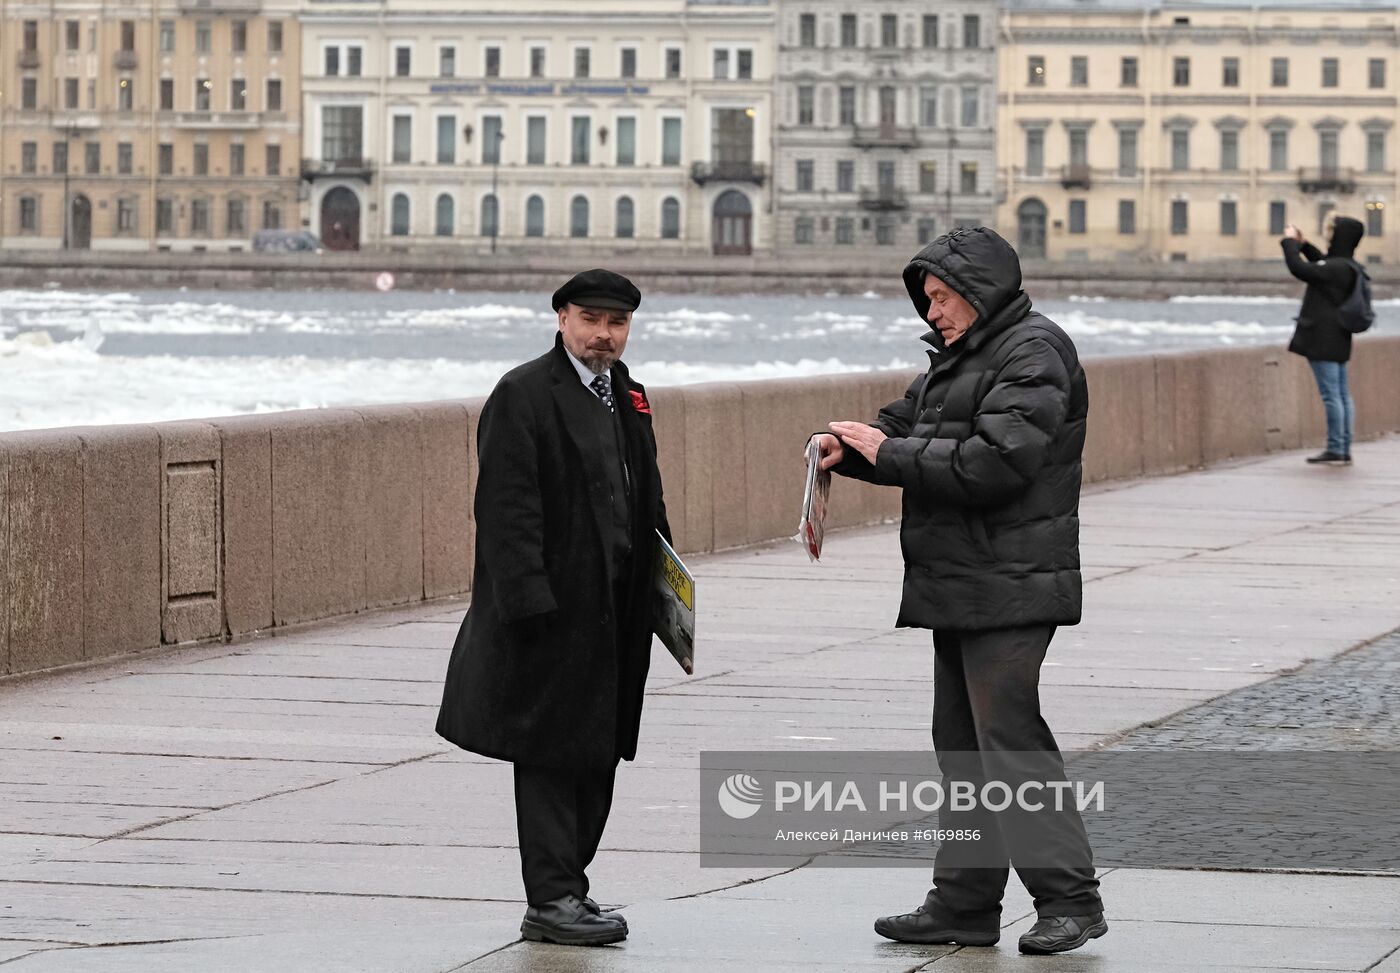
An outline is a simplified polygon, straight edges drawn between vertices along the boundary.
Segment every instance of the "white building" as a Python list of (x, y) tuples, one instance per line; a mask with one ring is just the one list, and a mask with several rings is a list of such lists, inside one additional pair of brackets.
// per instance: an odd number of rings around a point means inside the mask
[(329, 0), (308, 4), (303, 13), (305, 176), (312, 227), (333, 247), (384, 246), (424, 249), (443, 246), (535, 252), (548, 248), (665, 249), (742, 254), (771, 244), (769, 170), (773, 75), (773, 11), (766, 0), (550, 0), (531, 5), (485, 0), (422, 0), (408, 8)]

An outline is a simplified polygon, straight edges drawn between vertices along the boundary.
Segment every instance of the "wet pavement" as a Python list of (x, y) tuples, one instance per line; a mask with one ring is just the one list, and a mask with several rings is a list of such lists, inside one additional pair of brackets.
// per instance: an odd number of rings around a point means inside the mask
[[(590, 876), (598, 899), (626, 906), (632, 936), (622, 946), (581, 950), (518, 942), (521, 894), (508, 767), (451, 749), (431, 733), (444, 666), (464, 605), (450, 602), (376, 613), (251, 641), (133, 658), (98, 668), (0, 686), (0, 964), (21, 973), (100, 970), (495, 971), (759, 970), (1134, 971), (1317, 969), (1400, 973), (1400, 879), (1383, 875), (1112, 869), (1102, 876), (1110, 933), (1073, 953), (1044, 959), (1018, 956), (1014, 941), (1034, 920), (1030, 902), (1013, 877), (997, 947), (915, 947), (884, 942), (870, 931), (873, 917), (917, 905), (928, 877), (909, 867), (702, 868), (697, 857), (700, 750), (926, 749), (932, 690), (928, 633), (893, 629), (900, 574), (896, 531), (888, 527), (833, 534), (817, 566), (790, 542), (694, 559), (701, 609), (697, 674), (686, 678), (662, 650), (655, 655), (638, 760), (620, 769), (612, 819)], [(1352, 469), (1309, 469), (1295, 453), (1174, 477), (1111, 485), (1084, 498), (1085, 624), (1059, 632), (1043, 674), (1046, 715), (1064, 748), (1398, 749), (1393, 689), (1400, 622), (1400, 439), (1360, 445)]]

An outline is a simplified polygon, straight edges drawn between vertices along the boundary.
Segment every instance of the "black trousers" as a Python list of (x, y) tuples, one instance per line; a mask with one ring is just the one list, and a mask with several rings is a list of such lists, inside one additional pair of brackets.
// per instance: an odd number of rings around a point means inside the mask
[(515, 763), (514, 783), (518, 834), (523, 877), (528, 904), (537, 906), (572, 893), (582, 899), (590, 890), (586, 870), (596, 854), (610, 811), (616, 770), (576, 772)]
[[(1027, 757), (998, 759), (996, 754), (1037, 754), (1028, 760), (1035, 774), (1063, 775), (1063, 761), (1053, 734), (1041, 714), (1038, 689), (1040, 669), (1055, 630), (1052, 625), (977, 631), (935, 631), (935, 692), (932, 733), (940, 765), (947, 776), (1005, 779), (1027, 764)], [(984, 839), (975, 849), (967, 843), (941, 843), (935, 860), (934, 892), (951, 910), (980, 918), (998, 916), (1011, 865), (1028, 860), (1066, 862), (1063, 867), (1016, 867), (1019, 878), (1034, 897), (1037, 913), (1043, 916), (1085, 915), (1102, 909), (1089, 846), (1082, 820), (1071, 799), (1062, 813), (992, 812), (980, 807), (970, 811), (953, 811), (945, 801), (939, 816), (940, 829), (980, 829)]]

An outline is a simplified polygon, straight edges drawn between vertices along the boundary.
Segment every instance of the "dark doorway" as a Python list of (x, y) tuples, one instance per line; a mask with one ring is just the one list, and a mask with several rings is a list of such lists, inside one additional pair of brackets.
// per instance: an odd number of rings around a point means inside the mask
[(1022, 202), (1017, 210), (1018, 232), (1018, 252), (1022, 259), (1044, 259), (1046, 255), (1046, 232), (1047, 210), (1045, 206), (1040, 200), (1032, 198)]
[(748, 255), (752, 253), (752, 207), (746, 195), (733, 189), (724, 192), (716, 199), (713, 210), (713, 252), (717, 255)]
[(89, 249), (91, 245), (92, 221), (92, 208), (91, 201), (83, 194), (78, 194), (72, 201), (70, 221), (70, 248), (75, 249)]
[(357, 195), (346, 187), (338, 187), (329, 191), (323, 198), (321, 206), (321, 226), (320, 235), (326, 250), (358, 250), (360, 243), (360, 205)]

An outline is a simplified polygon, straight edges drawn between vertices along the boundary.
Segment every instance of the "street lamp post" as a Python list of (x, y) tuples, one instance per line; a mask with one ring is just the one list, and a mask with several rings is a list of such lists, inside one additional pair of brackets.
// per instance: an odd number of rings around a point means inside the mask
[(492, 156), (492, 185), (491, 196), (493, 208), (491, 230), (491, 254), (495, 254), (497, 250), (497, 239), (499, 231), (500, 213), (501, 207), (498, 194), (498, 172), (501, 150), (501, 144), (505, 137), (504, 132), (498, 128), (495, 134), (496, 142)]

